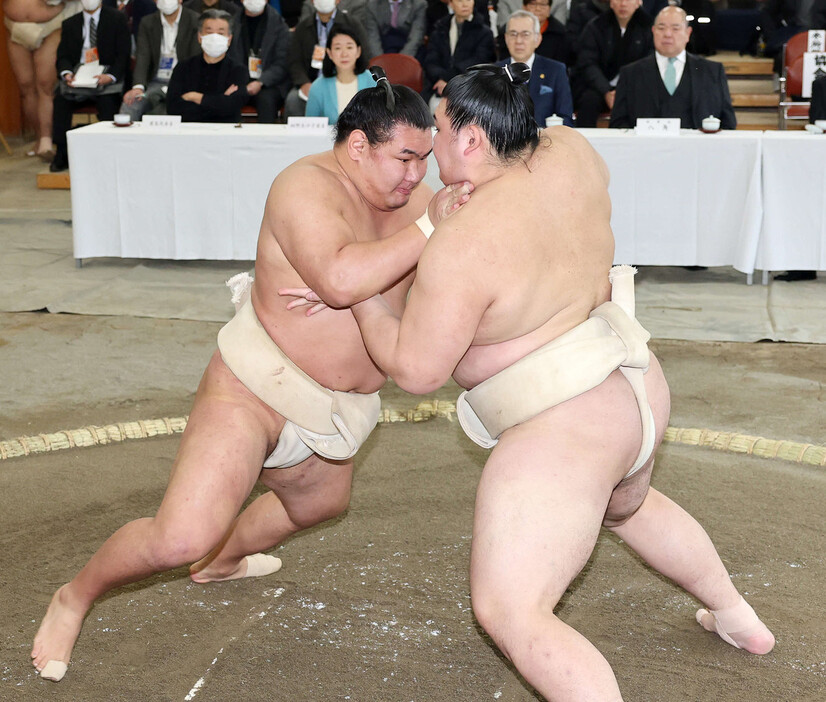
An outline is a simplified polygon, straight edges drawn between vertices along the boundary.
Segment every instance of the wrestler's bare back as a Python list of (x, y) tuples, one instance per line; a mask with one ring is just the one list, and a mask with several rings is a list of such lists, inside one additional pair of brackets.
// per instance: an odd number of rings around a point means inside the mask
[(458, 383), (470, 388), (587, 319), (589, 312), (610, 297), (608, 275), (615, 249), (610, 224), (611, 205), (607, 189), (609, 175), (603, 161), (582, 136), (569, 128), (544, 129), (538, 147), (526, 165), (509, 167), (505, 175), (488, 184), (479, 186), (468, 204), (454, 216), (456, 225), (477, 253), (467, 264), (475, 276), (483, 276), (491, 302), (481, 318), (472, 344), (453, 374)]
[[(260, 321), (269, 334), (295, 363), (318, 382), (331, 389), (368, 393), (380, 389), (387, 377), (371, 360), (365, 348), (361, 334), (350, 309), (329, 309), (325, 314), (308, 317), (286, 309), (284, 298), (278, 295), (278, 288), (308, 286), (289, 261), (284, 250), (293, 242), (300, 242), (303, 250), (312, 250), (309, 240), (315, 236), (316, 214), (319, 209), (336, 212), (351, 226), (353, 239), (362, 242), (388, 237), (416, 220), (425, 211), (433, 191), (422, 182), (412, 193), (406, 205), (394, 211), (380, 211), (369, 205), (339, 167), (332, 151), (301, 159), (281, 173), (275, 180), (268, 196), (258, 241), (252, 300)], [(401, 314), (412, 279), (411, 273), (383, 293), (397, 314)], [(314, 189), (295, 187), (298, 179), (314, 183)]]
[(55, 17), (62, 12), (64, 8), (64, 4), (59, 4), (55, 6), (48, 5), (42, 0), (2, 0), (2, 6), (4, 15), (14, 22), (31, 22), (40, 23), (47, 22)]

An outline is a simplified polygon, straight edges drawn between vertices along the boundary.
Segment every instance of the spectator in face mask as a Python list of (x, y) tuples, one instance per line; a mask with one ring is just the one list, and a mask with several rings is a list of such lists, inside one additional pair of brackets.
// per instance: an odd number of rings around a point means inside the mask
[(240, 13), (240, 6), (232, 0), (187, 0), (184, 4), (185, 8), (193, 10), (196, 14), (200, 15), (207, 10), (212, 9), (217, 10), (221, 10), (228, 13), (234, 18)]
[[(108, 7), (101, 7), (101, 0), (81, 0), (83, 11), (63, 21), (60, 43), (57, 50), (56, 66), (60, 79), (53, 103), (53, 141), (56, 148), (55, 156), (50, 166), (52, 172), (64, 171), (69, 167), (66, 134), (71, 125), (73, 112), (78, 106), (91, 103), (95, 105), (100, 121), (112, 120), (121, 100), (124, 79), (130, 55), (131, 43), (126, 16), (120, 12)], [(89, 64), (98, 72), (93, 78), (93, 86), (82, 85), (75, 75), (79, 66)]]
[(159, 11), (144, 19), (138, 33), (135, 67), (133, 77), (133, 87), (125, 93), (120, 111), (131, 115), (133, 121), (140, 121), (144, 114), (166, 114), (166, 90), (174, 68), (178, 61), (197, 56), (201, 52), (197, 35), (198, 15), (193, 11), (181, 6), (181, 0), (155, 0)]
[(281, 15), (271, 6), (267, 5), (267, 0), (243, 0), (244, 11), (235, 19), (234, 40), (230, 47), (229, 55), (235, 62), (247, 67), (248, 75), (247, 91), (249, 96), (248, 102), (257, 108), (259, 122), (274, 123), (290, 87), (287, 60), (289, 45), (289, 30)]
[(358, 36), (365, 57), (368, 61), (372, 56), (367, 49), (363, 25), (343, 10), (338, 9), (338, 0), (314, 0), (315, 13), (310, 17), (303, 18), (298, 22), (292, 35), (289, 50), (289, 67), (290, 77), (293, 87), (287, 96), (285, 103), (285, 116), (304, 116), (311, 85), (320, 72), (324, 58), (329, 34), (334, 25), (346, 29), (352, 35)]
[(247, 69), (227, 56), (232, 37), (229, 14), (220, 10), (208, 10), (199, 17), (198, 40), (201, 44), (202, 54), (178, 63), (173, 71), (169, 84), (167, 96), (167, 109), (169, 114), (181, 115), (184, 122), (240, 122), (241, 109), (247, 98)]

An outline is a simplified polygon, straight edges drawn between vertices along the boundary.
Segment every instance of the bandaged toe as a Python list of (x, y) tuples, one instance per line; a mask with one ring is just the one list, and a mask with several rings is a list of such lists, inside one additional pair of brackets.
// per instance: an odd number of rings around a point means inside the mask
[(63, 678), (68, 668), (68, 664), (62, 661), (56, 660), (49, 660), (40, 672), (40, 678), (48, 680), (58, 682)]
[(737, 648), (761, 655), (769, 652), (774, 647), (774, 638), (771, 632), (759, 618), (749, 604), (742, 597), (737, 605), (726, 609), (716, 610), (699, 609), (695, 615), (696, 621), (708, 631), (718, 634), (724, 641)]
[(276, 557), (261, 553), (257, 553), (245, 557), (247, 565), (247, 569), (244, 577), (257, 577), (269, 575), (278, 571), (282, 565), (282, 561)]

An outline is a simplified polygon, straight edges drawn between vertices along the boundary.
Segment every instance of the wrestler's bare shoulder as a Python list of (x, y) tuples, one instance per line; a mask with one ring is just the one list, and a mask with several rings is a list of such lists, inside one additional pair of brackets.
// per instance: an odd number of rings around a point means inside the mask
[(273, 183), (270, 192), (270, 199), (285, 197), (290, 198), (291, 202), (307, 200), (319, 201), (319, 197), (337, 193), (345, 194), (348, 181), (337, 162), (331, 150), (320, 154), (315, 154), (299, 159), (278, 174)]

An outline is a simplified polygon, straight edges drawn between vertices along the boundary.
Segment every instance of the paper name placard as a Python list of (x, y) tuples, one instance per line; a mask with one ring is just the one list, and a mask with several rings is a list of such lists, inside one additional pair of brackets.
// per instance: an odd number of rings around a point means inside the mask
[(142, 119), (142, 124), (146, 126), (158, 128), (159, 127), (175, 127), (181, 124), (181, 115), (144, 115)]
[(665, 135), (672, 136), (679, 136), (681, 121), (679, 118), (638, 118), (635, 127), (635, 133), (642, 135), (652, 135), (661, 136)]
[(329, 126), (329, 122), (327, 117), (297, 117), (288, 117), (287, 126), (289, 132), (311, 132), (318, 133), (327, 131)]
[(813, 29), (808, 31), (808, 41), (807, 50), (810, 52), (822, 52), (826, 51), (826, 29)]
[(826, 53), (805, 52), (803, 58), (802, 87), (802, 97), (807, 98), (811, 98), (812, 83), (815, 79), (826, 75)]

